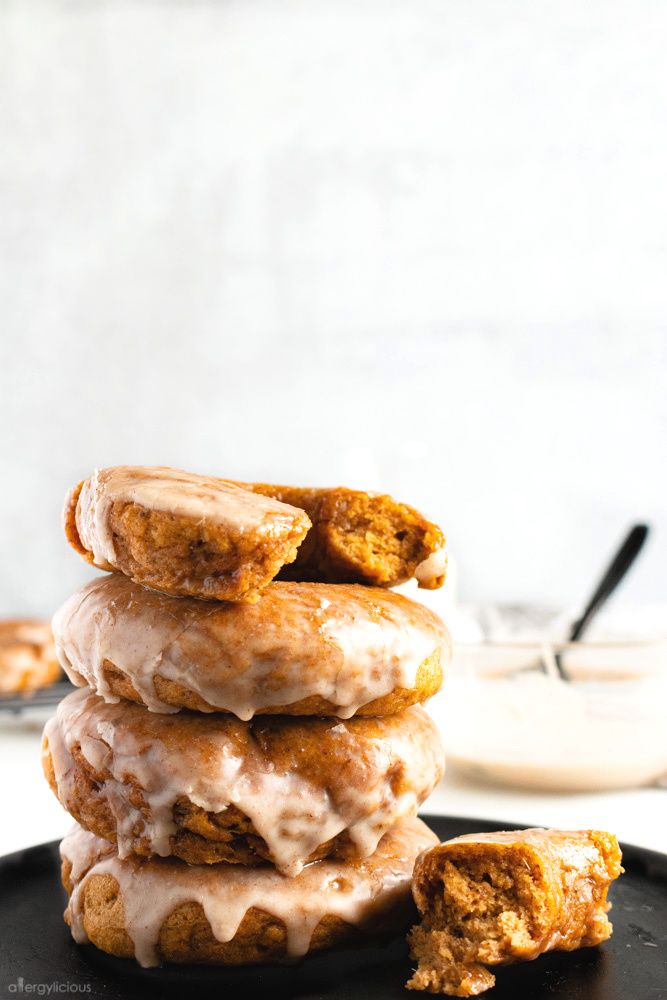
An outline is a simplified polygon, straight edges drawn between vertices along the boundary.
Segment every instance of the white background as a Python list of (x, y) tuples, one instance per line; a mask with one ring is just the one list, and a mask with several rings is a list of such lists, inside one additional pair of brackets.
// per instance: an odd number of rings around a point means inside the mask
[[(442, 522), (458, 567), (463, 600), (538, 601), (564, 606), (581, 599), (628, 523), (647, 518), (655, 528), (650, 547), (624, 589), (624, 600), (667, 600), (667, 61), (665, 0), (49, 0), (2, 0), (0, 18), (0, 614), (48, 614), (92, 573), (67, 547), (58, 524), (62, 498), (71, 484), (106, 464), (158, 462), (231, 477), (386, 489)], [(590, 795), (552, 796), (461, 784), (451, 772), (427, 805), (432, 811), (568, 827), (599, 825), (639, 844), (665, 850), (664, 792), (656, 788)], [(0, 829), (0, 853), (63, 834), (70, 823), (39, 773), (40, 719), (5, 720), (0, 738), (4, 800), (21, 803), (17, 821)]]
[(534, 600), (563, 605), (581, 597), (629, 522), (648, 518), (658, 530), (624, 593), (628, 600), (666, 599), (667, 247), (667, 8), (662, 0), (564, 0), (558, 3), (481, 0), (134, 0), (127, 2), (5, 0), (0, 9), (1, 482), (0, 501), (0, 614), (49, 614), (89, 573), (62, 540), (58, 516), (65, 489), (100, 465), (159, 462), (222, 476), (381, 488), (422, 507), (442, 523), (459, 566), (461, 597), (470, 600)]

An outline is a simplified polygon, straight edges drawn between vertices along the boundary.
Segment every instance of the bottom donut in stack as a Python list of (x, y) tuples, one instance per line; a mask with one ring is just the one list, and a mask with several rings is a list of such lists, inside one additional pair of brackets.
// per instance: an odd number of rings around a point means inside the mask
[(120, 858), (113, 844), (76, 826), (61, 844), (64, 884), (71, 897), (65, 916), (78, 943), (89, 942), (111, 955), (134, 958), (145, 967), (167, 962), (231, 965), (267, 963), (312, 953), (368, 935), (400, 930), (412, 912), (411, 886), (414, 863), (419, 854), (439, 841), (422, 821), (414, 817), (388, 830), (370, 858), (326, 859), (309, 864), (294, 878), (286, 877), (270, 864), (254, 867), (221, 862), (210, 865), (191, 865), (174, 857)]

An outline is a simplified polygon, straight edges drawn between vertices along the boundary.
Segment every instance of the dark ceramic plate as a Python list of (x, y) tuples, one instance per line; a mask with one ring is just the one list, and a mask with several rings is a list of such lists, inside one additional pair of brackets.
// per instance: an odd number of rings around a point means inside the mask
[[(175, 966), (144, 970), (128, 960), (113, 959), (91, 946), (76, 946), (61, 916), (67, 899), (60, 883), (58, 844), (53, 842), (0, 858), (0, 999), (26, 1000), (27, 996), (87, 997), (114, 1000), (180, 1000), (184, 997), (283, 1000), (406, 1000), (419, 995), (403, 989), (412, 969), (403, 938), (362, 949), (341, 950), (305, 960), (296, 966), (273, 966), (233, 969)], [(497, 985), (488, 997), (497, 1000), (667, 1000), (667, 856), (631, 846), (623, 846), (625, 874), (611, 887), (613, 935), (604, 945), (569, 953), (552, 953), (530, 963), (496, 970)], [(507, 824), (470, 819), (425, 816), (442, 841), (467, 832), (507, 829)]]

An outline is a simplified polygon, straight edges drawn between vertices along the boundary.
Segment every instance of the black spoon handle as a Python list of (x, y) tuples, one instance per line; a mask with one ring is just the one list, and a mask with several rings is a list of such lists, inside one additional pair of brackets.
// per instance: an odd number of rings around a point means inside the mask
[(568, 638), (570, 642), (577, 641), (586, 629), (591, 619), (616, 588), (632, 565), (643, 546), (649, 532), (649, 527), (645, 524), (637, 524), (629, 532), (609, 566), (599, 585), (587, 605), (582, 615), (573, 625)]

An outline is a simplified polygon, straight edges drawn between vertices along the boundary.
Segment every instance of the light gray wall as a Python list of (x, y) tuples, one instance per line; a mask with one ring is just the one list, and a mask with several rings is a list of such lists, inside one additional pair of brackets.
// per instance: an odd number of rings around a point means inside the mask
[(0, 559), (0, 613), (47, 613), (91, 574), (62, 540), (58, 514), (65, 489), (97, 464), (159, 462), (224, 476), (367, 486), (389, 490), (440, 518), (459, 566), (464, 598), (569, 602), (581, 595), (629, 521), (647, 517), (657, 527), (650, 550), (626, 587), (629, 599), (666, 598), (667, 142), (666, 6), (662, 0), (564, 0), (560, 3), (478, 0), (221, 0), (206, 2), (6, 0), (0, 7), (0, 238), (2, 295)]

